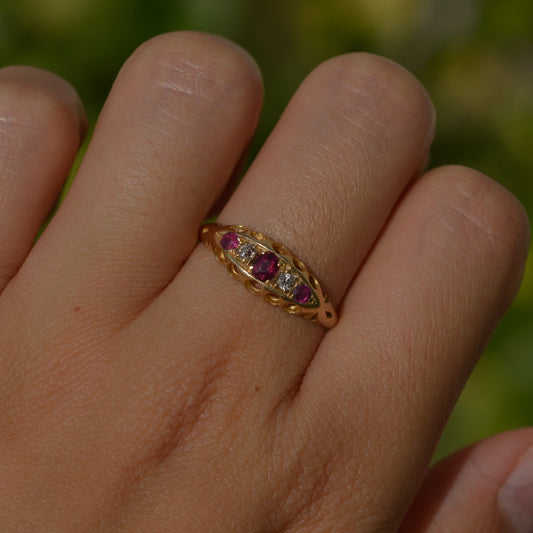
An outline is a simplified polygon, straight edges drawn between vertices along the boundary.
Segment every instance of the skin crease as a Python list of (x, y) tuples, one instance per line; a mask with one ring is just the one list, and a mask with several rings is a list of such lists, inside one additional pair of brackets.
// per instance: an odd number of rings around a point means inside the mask
[[(355, 53), (331, 59), (313, 70), (297, 91), (268, 140), (233, 195), (225, 189), (253, 134), (262, 102), (262, 80), (254, 61), (237, 46), (215, 36), (183, 32), (158, 36), (135, 51), (117, 77), (75, 181), (53, 220), (33, 248), (34, 237), (56, 199), (86, 128), (78, 98), (66, 81), (36, 69), (13, 67), (0, 70), (0, 288), (0, 527), (1, 531), (367, 532), (402, 531), (463, 532), (508, 530), (495, 501), (499, 490), (533, 441), (529, 429), (496, 436), (456, 455), (428, 472), (428, 464), (450, 410), (491, 333), (519, 288), (529, 241), (527, 217), (517, 200), (498, 184), (474, 170), (450, 165), (421, 174), (436, 124), (431, 100), (417, 81), (401, 67), (376, 56)], [(218, 221), (245, 225), (281, 241), (313, 269), (339, 311), (339, 324), (330, 331), (271, 307), (239, 286), (197, 240), (198, 227), (219, 198), (227, 198)]]

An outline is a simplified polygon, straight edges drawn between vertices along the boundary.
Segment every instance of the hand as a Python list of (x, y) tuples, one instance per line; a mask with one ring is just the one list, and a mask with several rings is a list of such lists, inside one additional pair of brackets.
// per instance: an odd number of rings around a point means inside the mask
[(403, 523), (403, 531), (501, 531), (528, 493), (506, 480), (519, 459), (533, 443), (533, 432), (525, 430), (497, 436), (453, 457), (426, 476), (429, 461), (447, 417), (487, 338), (511, 301), (520, 282), (528, 240), (527, 218), (518, 202), (499, 185), (475, 171), (459, 167), (438, 168), (421, 175), (434, 130), (433, 104), (413, 76), (384, 59), (359, 53), (335, 58), (318, 67), (302, 84), (241, 184), (224, 205), (219, 222), (246, 225), (284, 243), (316, 273), (339, 310), (339, 322), (331, 331), (270, 306), (231, 279), (206, 248), (197, 244), (198, 227), (221, 194), (254, 131), (261, 103), (261, 80), (254, 62), (237, 46), (206, 34), (177, 33), (158, 37), (139, 48), (124, 66), (105, 105), (77, 178), (55, 217), (32, 249), (33, 238), (55, 201), (85, 130), (82, 110), (71, 87), (51, 74), (18, 66), (0, 72), (0, 288), (0, 480), (1, 531), (370, 532), (397, 530), (424, 477), (424, 487)]

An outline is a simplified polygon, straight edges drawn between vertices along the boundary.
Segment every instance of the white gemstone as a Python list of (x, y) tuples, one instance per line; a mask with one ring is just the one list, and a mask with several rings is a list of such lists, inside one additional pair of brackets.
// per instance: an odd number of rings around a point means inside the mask
[(255, 256), (256, 252), (255, 247), (251, 244), (247, 243), (242, 245), (238, 248), (238, 253), (241, 258), (248, 261), (252, 259)]
[(277, 281), (277, 285), (284, 291), (289, 291), (292, 287), (296, 281), (295, 276), (288, 272), (283, 272), (279, 274)]

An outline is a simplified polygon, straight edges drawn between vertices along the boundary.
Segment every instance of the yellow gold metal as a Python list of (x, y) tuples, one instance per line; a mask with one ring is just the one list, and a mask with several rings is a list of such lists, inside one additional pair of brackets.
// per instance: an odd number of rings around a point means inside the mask
[[(208, 249), (212, 250), (219, 261), (224, 264), (230, 275), (243, 283), (249, 291), (262, 296), (265, 301), (272, 305), (280, 307), (288, 313), (299, 315), (312, 321), (316, 321), (327, 328), (333, 327), (337, 321), (337, 314), (327, 295), (323, 291), (321, 286), (316, 277), (308, 271), (307, 266), (283, 245), (272, 240), (264, 234), (250, 230), (244, 226), (236, 225), (223, 225), (215, 223), (203, 224), (200, 230), (200, 239)], [(253, 275), (253, 266), (255, 258), (269, 252), (275, 254), (278, 262), (275, 277), (262, 282)], [(227, 233), (237, 234), (239, 245), (225, 250), (221, 243), (222, 237)], [(297, 301), (295, 288), (305, 286), (306, 296), (309, 295), (305, 302)], [(292, 281), (289, 287), (285, 286), (280, 280), (282, 273)], [(246, 247), (250, 248), (251, 258), (245, 252)]]

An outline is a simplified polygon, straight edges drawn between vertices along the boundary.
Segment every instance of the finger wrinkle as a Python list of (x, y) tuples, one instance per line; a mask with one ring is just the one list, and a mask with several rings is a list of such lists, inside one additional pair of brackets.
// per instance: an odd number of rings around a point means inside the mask
[(31, 124), (27, 113), (23, 111), (16, 113), (13, 106), (4, 106), (0, 112), (0, 138), (3, 145), (5, 141), (16, 141), (20, 135), (19, 130), (26, 128), (27, 126)]
[[(345, 95), (339, 98), (339, 113), (349, 125), (362, 129), (365, 134), (371, 134), (375, 136), (381, 131), (383, 124), (382, 118), (384, 114), (382, 107), (377, 105), (374, 101), (376, 99), (375, 95), (369, 96), (366, 91), (360, 90), (353, 88), (347, 99)], [(355, 101), (351, 98), (354, 95), (361, 97)], [(367, 127), (372, 125), (375, 127)]]
[[(325, 129), (328, 137), (326, 142), (321, 142), (320, 145), (325, 148), (331, 153), (340, 164), (342, 163), (339, 159), (339, 154), (343, 151), (339, 148), (344, 147), (351, 151), (361, 151), (370, 138), (377, 138), (377, 132), (370, 128), (362, 121), (349, 117), (340, 110), (331, 112), (332, 116), (328, 117), (327, 127)], [(363, 133), (359, 136), (357, 132)]]
[[(152, 101), (153, 104), (155, 104), (155, 109), (159, 115), (163, 117), (179, 123), (187, 127), (190, 126), (190, 122), (185, 120), (180, 114), (176, 113), (172, 113), (169, 109), (162, 105), (158, 102)], [(164, 131), (159, 132), (166, 135), (170, 132)]]
[[(469, 245), (481, 252), (488, 244), (489, 250), (484, 255), (501, 259), (510, 256), (514, 257), (527, 254), (528, 234), (527, 216), (519, 202), (498, 184), (486, 177), (473, 172), (466, 170), (469, 174), (462, 179), (452, 179), (450, 183), (442, 183), (449, 190), (443, 195), (446, 212), (442, 216), (442, 220), (448, 220), (448, 230), (458, 235), (465, 234), (468, 238)], [(517, 246), (523, 240), (525, 245)]]
[[(249, 87), (249, 81), (240, 76), (235, 68), (224, 71), (219, 67), (207, 68), (187, 60), (172, 58), (172, 62), (159, 62), (150, 66), (150, 74), (144, 78), (148, 81), (148, 87), (142, 87), (133, 96), (140, 93), (143, 102), (142, 111), (147, 117), (146, 123), (150, 134), (156, 132), (156, 138), (161, 135), (172, 140), (181, 132), (180, 125), (195, 132), (201, 124), (213, 121), (213, 111), (221, 108), (221, 104), (230, 96), (236, 93), (245, 96), (245, 91), (239, 87)], [(148, 143), (153, 141), (152, 135), (147, 135)], [(236, 86), (239, 90), (235, 91)]]
[(239, 77), (235, 69), (229, 68), (224, 70), (219, 67), (208, 68), (180, 58), (179, 62), (167, 63), (159, 63), (156, 68), (156, 85), (174, 96), (190, 97), (196, 100), (203, 101), (211, 106), (224, 99), (227, 94), (239, 83)]
[[(469, 235), (471, 243), (480, 243), (480, 236), (485, 237), (484, 241), (489, 243), (492, 252), (497, 255), (501, 254), (497, 251), (502, 247), (509, 253), (514, 253), (516, 248), (514, 244), (514, 240), (509, 240), (507, 235), (501, 232), (501, 228), (495, 228), (491, 222), (490, 209), (487, 209), (485, 198), (480, 198), (476, 199), (470, 196), (465, 196), (466, 201), (466, 205), (461, 203), (453, 204), (449, 204), (449, 208), (455, 212), (463, 222), (466, 233)], [(486, 220), (482, 220), (476, 213), (480, 211), (484, 212)]]
[[(18, 137), (14, 131), (13, 123), (4, 119), (0, 119), (0, 175), (2, 179), (15, 177), (15, 173), (13, 172), (18, 155), (20, 151), (20, 144), (18, 141)], [(6, 193), (5, 187), (2, 187), (2, 194), (0, 200), (2, 203), (5, 199)]]
[[(154, 146), (158, 146), (164, 150), (169, 148), (169, 142), (174, 143), (179, 140), (182, 144), (186, 143), (180, 138), (179, 133), (174, 130), (167, 127), (165, 123), (167, 118), (176, 124), (189, 128), (192, 124), (180, 116), (174, 115), (165, 111), (159, 106), (155, 107), (157, 112), (151, 116), (156, 118), (153, 124), (151, 122), (146, 125), (146, 143), (152, 147)], [(157, 119), (157, 114), (160, 114), (160, 120)], [(135, 151), (140, 152), (140, 150)]]
[[(360, 89), (359, 86), (354, 84), (345, 82), (343, 79), (337, 79), (337, 85), (347, 92), (350, 97), (358, 97), (357, 102), (359, 105), (362, 101), (369, 107), (371, 112), (366, 115), (371, 118), (379, 113), (381, 107), (376, 103), (380, 101), (376, 97), (375, 93), (371, 95), (369, 91)], [(352, 98), (349, 99), (352, 101)]]
[(202, 100), (211, 104), (217, 99), (210, 95), (209, 96), (210, 85), (205, 78), (199, 78), (194, 75), (190, 76), (183, 72), (182, 76), (171, 79), (167, 79), (156, 82), (157, 86), (162, 88), (172, 94), (187, 97), (192, 97), (196, 100)]
[[(448, 231), (452, 235), (459, 237), (465, 234), (469, 243), (480, 247), (484, 241), (489, 244), (491, 255), (494, 254), (498, 255), (498, 242), (502, 244), (506, 248), (510, 248), (508, 241), (500, 236), (487, 225), (482, 223), (473, 213), (471, 209), (456, 205), (450, 204), (448, 209), (457, 215), (458, 223), (451, 223), (443, 219), (442, 224)], [(449, 238), (449, 241), (453, 246), (455, 250), (460, 251), (460, 248), (455, 244), (456, 239)], [(485, 237), (482, 241), (479, 237)]]
[[(339, 92), (335, 92), (330, 104), (324, 108), (326, 127), (322, 130), (334, 138), (334, 145), (337, 150), (339, 142), (353, 150), (355, 148), (359, 151), (369, 140), (373, 142), (382, 136), (384, 111), (378, 109), (364, 91), (353, 89), (353, 93), (361, 95), (363, 98), (354, 101), (352, 92), (347, 94), (344, 89)], [(319, 123), (317, 129), (322, 129), (324, 125)]]
[(428, 143), (432, 136), (435, 119), (435, 114), (432, 102), (427, 93), (418, 80), (402, 67), (382, 58), (366, 54), (350, 54), (333, 60), (333, 72), (329, 72), (328, 61), (325, 65), (325, 70), (329, 80), (333, 81), (340, 100), (345, 102), (348, 108), (356, 109), (357, 113), (365, 117), (367, 121), (375, 123), (377, 132), (382, 131), (384, 121), (391, 122), (397, 122), (399, 125), (421, 123), (421, 131), (428, 134)]

